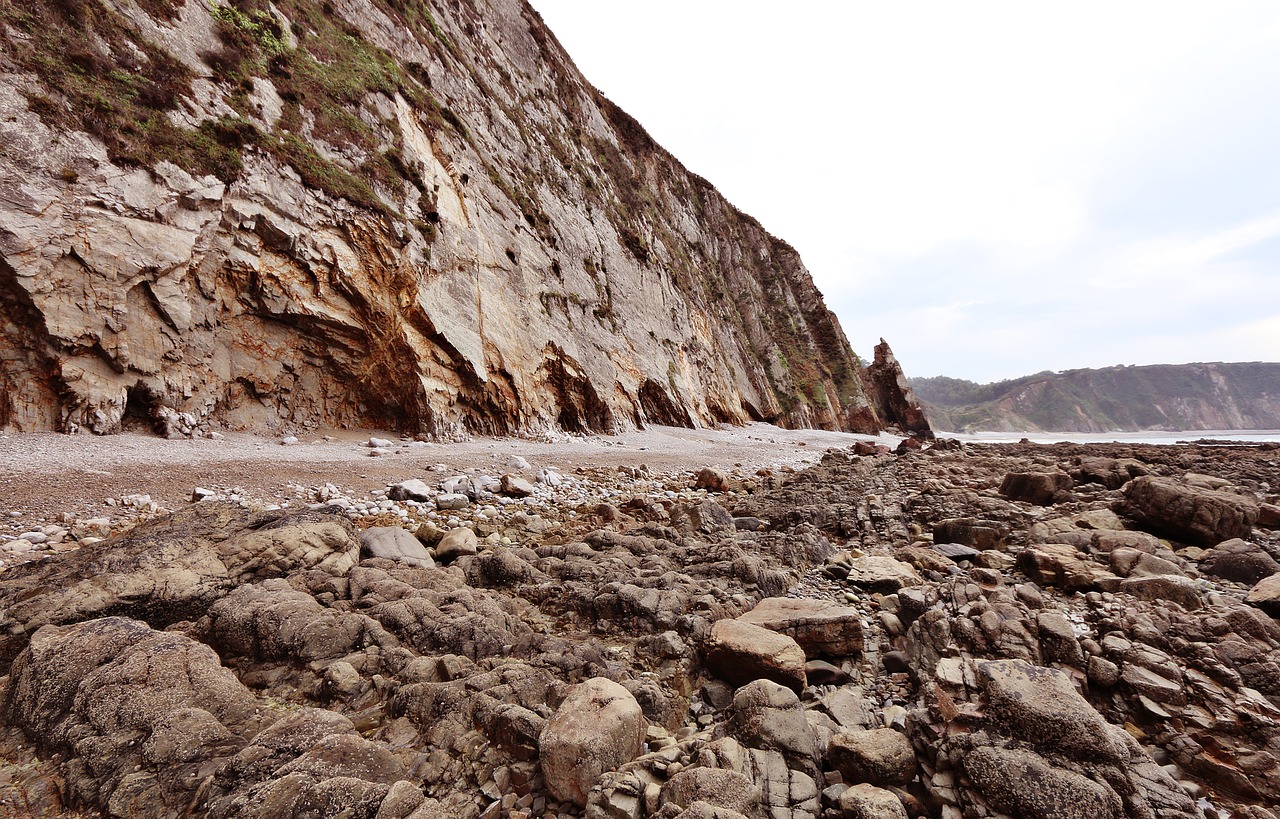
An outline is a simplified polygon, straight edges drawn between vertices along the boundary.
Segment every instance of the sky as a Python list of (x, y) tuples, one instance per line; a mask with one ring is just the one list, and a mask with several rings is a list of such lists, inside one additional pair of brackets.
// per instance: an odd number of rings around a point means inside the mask
[(868, 358), (880, 337), (888, 339), (909, 377), (944, 375), (986, 382), (1047, 370), (1196, 361), (1280, 361), (1280, 2), (1242, 0), (1062, 2), (795, 0), (787, 4), (749, 0), (531, 0), (589, 81), (640, 121), (658, 142), (800, 253), (857, 353)]

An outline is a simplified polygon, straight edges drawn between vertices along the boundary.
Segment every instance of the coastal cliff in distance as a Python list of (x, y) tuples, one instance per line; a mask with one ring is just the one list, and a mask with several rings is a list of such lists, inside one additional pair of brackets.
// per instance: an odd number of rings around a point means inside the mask
[(584, 79), (533, 9), (521, 0), (187, 0), (33, 0), (0, 8), (0, 429), (114, 432), (133, 421), (182, 435), (214, 424), (267, 431), (334, 426), (381, 426), (434, 435), (612, 431), (653, 423), (688, 426), (767, 420), (785, 425), (871, 432), (913, 420), (884, 415), (900, 401), (875, 391), (895, 378), (871, 380), (795, 252), (686, 169)]
[(1047, 372), (986, 385), (945, 377), (911, 379), (910, 384), (923, 404), (934, 428), (956, 432), (998, 431), (1007, 432), (1083, 432), (1280, 429), (1280, 363), (1199, 363), (1180, 365), (1127, 366)]

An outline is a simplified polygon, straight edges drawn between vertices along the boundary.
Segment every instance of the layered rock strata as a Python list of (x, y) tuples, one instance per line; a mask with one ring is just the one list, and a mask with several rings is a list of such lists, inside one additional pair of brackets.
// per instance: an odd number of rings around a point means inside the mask
[(163, 3), (122, 0), (37, 0), (0, 9), (0, 429), (113, 431), (134, 423), (184, 435), (212, 423), (259, 430), (374, 424), (427, 434), (613, 430), (649, 424), (696, 425), (757, 420), (871, 432), (893, 423), (916, 429), (887, 382), (869, 379), (796, 253), (652, 141), (641, 126), (587, 83), (537, 15), (523, 0), (302, 0)]

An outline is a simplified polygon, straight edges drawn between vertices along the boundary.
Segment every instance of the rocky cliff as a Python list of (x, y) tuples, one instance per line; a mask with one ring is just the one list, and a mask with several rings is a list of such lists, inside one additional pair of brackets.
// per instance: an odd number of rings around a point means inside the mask
[(910, 384), (926, 405), (930, 419), (938, 428), (956, 431), (1037, 431), (1092, 432), (1163, 430), (1231, 430), (1280, 428), (1280, 363), (1199, 363), (1182, 365), (1125, 366), (1039, 374), (987, 385), (945, 377), (913, 379)]
[(652, 141), (642, 127), (587, 83), (534, 11), (522, 0), (187, 0), (34, 0), (0, 8), (0, 428), (116, 431), (134, 419), (183, 433), (210, 423), (257, 429), (373, 424), (430, 434), (611, 430), (652, 423), (690, 425), (759, 420), (870, 432), (901, 420), (890, 416), (798, 256)]

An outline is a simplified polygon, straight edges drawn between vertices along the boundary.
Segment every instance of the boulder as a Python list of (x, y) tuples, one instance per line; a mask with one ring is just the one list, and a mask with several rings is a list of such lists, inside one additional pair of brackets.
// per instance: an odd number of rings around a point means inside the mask
[(705, 767), (695, 767), (683, 770), (675, 774), (662, 786), (660, 804), (665, 805), (670, 804), (685, 808), (691, 808), (695, 802), (702, 802), (712, 805), (721, 810), (730, 810), (742, 814), (753, 814), (758, 800), (758, 791), (753, 781), (741, 772), (731, 770)]
[(1199, 566), (1204, 573), (1242, 584), (1253, 585), (1265, 578), (1280, 571), (1280, 564), (1269, 554), (1259, 546), (1239, 538), (1234, 538), (1218, 544), (1201, 556)]
[(725, 472), (717, 468), (708, 467), (701, 470), (697, 473), (695, 480), (695, 488), (702, 489), (712, 492), (724, 492), (726, 488), (727, 476)]
[(1009, 750), (992, 747), (980, 747), (963, 756), (963, 769), (975, 788), (995, 810), (1015, 816), (1039, 819), (1120, 819), (1124, 814), (1122, 800), (1108, 787), (1072, 771), (1054, 767), (1038, 754), (1025, 750)]
[(534, 484), (521, 476), (507, 474), (502, 476), (500, 485), (502, 493), (509, 496), (521, 498), (531, 496), (534, 492)]
[(814, 777), (818, 771), (819, 745), (816, 736), (794, 691), (767, 680), (757, 680), (737, 690), (728, 709), (727, 719), (715, 731), (715, 737), (731, 737), (747, 748), (780, 754), (785, 761), (785, 767)]
[(1170, 479), (1146, 476), (1134, 479), (1124, 489), (1125, 498), (1124, 511), (1137, 522), (1155, 532), (1189, 544), (1210, 547), (1229, 539), (1248, 537), (1258, 517), (1258, 505), (1256, 501), (1231, 492), (1183, 484)]
[(479, 550), (479, 541), (473, 529), (464, 526), (449, 531), (442, 536), (436, 545), (435, 556), (442, 563), (448, 564), (459, 557), (477, 555)]
[(904, 734), (888, 728), (839, 733), (831, 739), (827, 749), (827, 761), (829, 765), (839, 771), (847, 782), (863, 782), (878, 786), (905, 786), (915, 777), (917, 767), (915, 753), (910, 742)]
[(1101, 715), (1082, 697), (1065, 673), (1018, 660), (997, 660), (978, 663), (978, 681), (987, 698), (990, 718), (1015, 737), (1039, 747), (1051, 748), (1074, 757), (1114, 760), (1118, 754), (1108, 740), (1107, 726)]
[(430, 501), (433, 493), (429, 486), (420, 479), (410, 479), (391, 486), (388, 491), (388, 497), (393, 500), (400, 501), (411, 500), (421, 502)]
[(1060, 472), (1045, 473), (1041, 472), (1012, 472), (1006, 474), (999, 489), (1001, 495), (1014, 501), (1025, 501), (1036, 505), (1047, 506), (1065, 500), (1072, 485), (1071, 476)]
[(750, 611), (740, 616), (738, 620), (754, 624), (790, 637), (804, 650), (806, 657), (813, 658), (821, 657), (844, 658), (859, 654), (863, 649), (864, 637), (860, 611), (854, 607), (842, 606), (828, 600), (801, 598), (764, 598)]
[(900, 588), (922, 585), (924, 581), (911, 565), (887, 556), (872, 555), (853, 559), (850, 565), (847, 582), (871, 592), (890, 593), (897, 592)]
[(604, 772), (615, 770), (639, 756), (643, 751), (647, 725), (639, 704), (631, 693), (613, 681), (597, 676), (574, 687), (551, 718), (547, 720), (539, 736), (540, 764), (549, 792), (557, 799), (582, 807), (586, 805), (589, 791)]
[(1109, 489), (1118, 489), (1133, 478), (1150, 474), (1149, 468), (1140, 461), (1130, 458), (1117, 458), (1083, 456), (1077, 459), (1075, 466), (1070, 473), (1077, 483), (1098, 483)]
[(360, 536), (361, 552), (368, 557), (387, 559), (422, 568), (434, 568), (435, 564), (425, 546), (410, 531), (398, 526), (372, 527), (364, 531)]
[(1002, 544), (1007, 533), (1007, 527), (1000, 523), (972, 518), (953, 518), (939, 521), (933, 526), (934, 543), (956, 543), (982, 550), (997, 548)]
[(1132, 595), (1140, 600), (1171, 602), (1176, 603), (1189, 612), (1202, 608), (1204, 603), (1194, 581), (1185, 577), (1169, 575), (1147, 577), (1133, 577), (1123, 580), (1119, 586), (1119, 591)]
[(793, 638), (745, 621), (725, 619), (718, 621), (713, 625), (706, 650), (706, 665), (712, 674), (736, 686), (742, 686), (759, 679), (771, 680), (800, 693), (806, 685), (804, 651)]
[(900, 799), (891, 791), (865, 783), (858, 783), (841, 792), (838, 802), (841, 819), (910, 819)]
[(1245, 602), (1258, 608), (1275, 618), (1280, 618), (1280, 572), (1260, 581), (1250, 589), (1245, 598)]
[(1042, 544), (1024, 549), (1017, 555), (1017, 566), (1035, 583), (1042, 586), (1056, 586), (1067, 591), (1095, 589), (1101, 580), (1111, 575), (1070, 544)]
[(1111, 567), (1116, 574), (1122, 577), (1149, 577), (1165, 575), (1185, 576), (1183, 570), (1175, 563), (1165, 558), (1134, 549), (1124, 547), (1113, 549), (1109, 556)]

